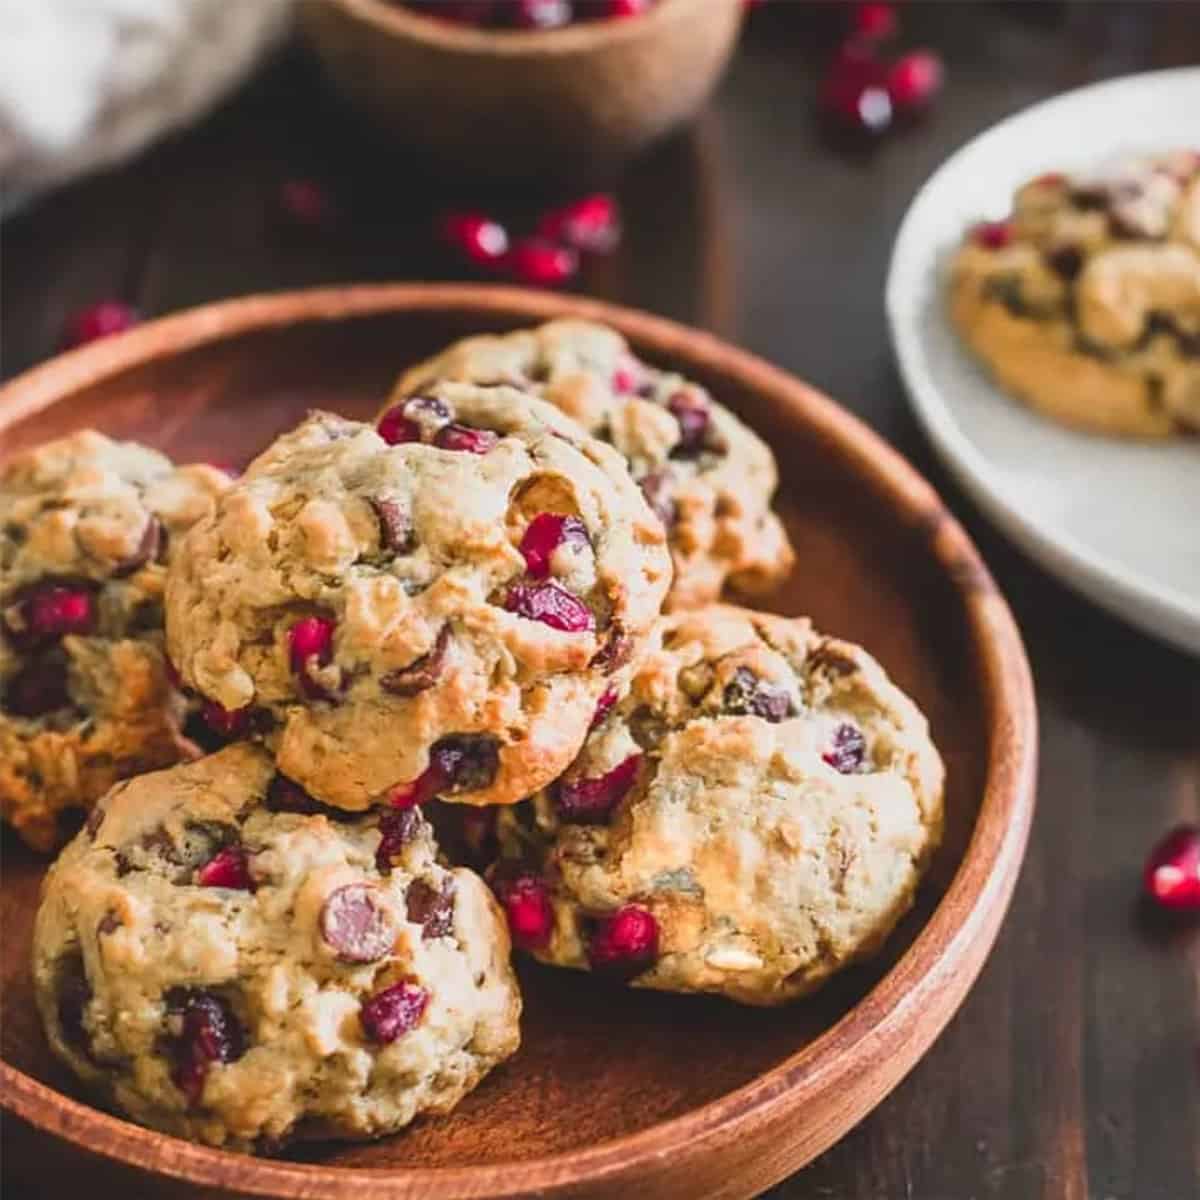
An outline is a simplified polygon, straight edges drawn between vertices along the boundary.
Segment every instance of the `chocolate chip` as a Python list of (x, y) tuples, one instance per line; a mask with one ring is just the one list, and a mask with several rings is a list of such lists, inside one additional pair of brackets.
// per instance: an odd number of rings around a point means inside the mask
[(591, 660), (588, 666), (602, 670), (604, 674), (610, 674), (629, 661), (633, 647), (633, 641), (625, 632), (619, 622), (614, 622), (610, 630), (606, 641)]
[(436, 793), (449, 794), (479, 790), (488, 787), (493, 781), (499, 768), (499, 746), (496, 738), (488, 735), (453, 734), (441, 739), (432, 746), (430, 752), (430, 769), (437, 773)]
[(410, 883), (406, 893), (406, 908), (408, 920), (423, 927), (423, 940), (450, 935), (453, 929), (454, 901), (454, 878), (447, 878), (439, 891), (421, 879), (415, 879)]
[(1047, 252), (1045, 256), (1046, 262), (1050, 269), (1065, 280), (1070, 281), (1075, 279), (1079, 274), (1083, 265), (1083, 254), (1077, 246), (1068, 244)]
[(677, 510), (673, 499), (670, 495), (672, 480), (666, 471), (654, 471), (641, 478), (639, 485), (646, 500), (652, 510), (668, 530), (673, 526), (677, 518)]
[(737, 715), (755, 715), (774, 724), (781, 721), (793, 713), (792, 701), (786, 691), (761, 679), (750, 668), (738, 667), (724, 690), (723, 707), (726, 712)]
[(380, 543), (382, 548), (397, 554), (411, 553), (415, 546), (415, 536), (410, 516), (405, 507), (400, 501), (390, 498), (381, 497), (371, 499), (370, 503), (376, 515), (379, 525)]
[(406, 698), (414, 696), (434, 686), (440, 678), (444, 665), (445, 654), (450, 634), (448, 625), (443, 625), (431, 650), (404, 668), (384, 674), (379, 681), (381, 689)]
[(163, 528), (158, 518), (152, 514), (147, 521), (137, 548), (131, 556), (118, 563), (113, 572), (115, 578), (125, 577), (133, 573), (152, 560), (157, 559), (160, 552), (160, 547), (165, 541)]
[(396, 932), (392, 916), (373, 887), (363, 884), (349, 884), (338, 888), (327, 898), (320, 914), (320, 928), (323, 939), (336, 951), (340, 961), (352, 963), (372, 963), (388, 954), (394, 944)]

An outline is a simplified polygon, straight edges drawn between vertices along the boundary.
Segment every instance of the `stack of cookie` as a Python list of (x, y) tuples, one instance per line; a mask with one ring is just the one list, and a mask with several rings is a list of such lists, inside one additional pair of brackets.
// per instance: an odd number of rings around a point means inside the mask
[[(941, 833), (942, 767), (922, 716), (863, 650), (816, 634), (809, 623), (716, 604), (724, 587), (764, 592), (789, 571), (793, 556), (771, 504), (777, 473), (768, 447), (699, 386), (639, 362), (617, 333), (567, 320), (507, 336), (472, 338), (404, 374), (374, 427), (320, 412), (274, 443), (232, 484), (190, 467), (173, 474), (212, 483), (190, 526), (131, 467), (148, 453), (89, 435), (18, 458), (0, 479), (0, 569), (7, 637), (0, 652), (0, 742), (14, 748), (0, 785), (6, 818), (48, 844), (46, 813), (69, 797), (91, 812), (47, 877), (35, 935), (35, 983), (51, 1045), (75, 1072), (140, 1122), (213, 1144), (268, 1151), (295, 1137), (379, 1137), (425, 1113), (446, 1111), (518, 1046), (519, 992), (510, 964), (510, 941), (549, 964), (601, 971), (636, 986), (718, 994), (747, 1004), (782, 1004), (879, 946), (906, 910)], [(100, 484), (155, 515), (154, 538), (112, 518), (109, 536), (138, 544), (93, 561), (87, 498), (46, 465), (81, 443), (112, 461)], [(153, 687), (128, 692), (122, 758), (91, 738), (115, 718), (104, 697), (122, 690), (117, 647), (134, 634), (152, 661)], [(166, 604), (131, 615), (130, 582), (153, 570)], [(75, 786), (39, 766), (51, 736), (72, 749)], [(174, 733), (169, 755), (141, 741), (164, 720)], [(116, 686), (93, 688), (89, 654), (108, 662)], [(174, 757), (196, 758), (149, 775)]]

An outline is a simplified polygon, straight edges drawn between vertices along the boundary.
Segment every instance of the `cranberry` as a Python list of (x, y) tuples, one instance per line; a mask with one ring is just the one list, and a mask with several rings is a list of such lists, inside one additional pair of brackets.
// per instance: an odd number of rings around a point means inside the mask
[(200, 886), (252, 891), (256, 888), (250, 873), (248, 857), (243, 847), (239, 845), (225, 847), (197, 871), (197, 882)]
[(311, 178), (288, 179), (281, 185), (279, 193), (279, 208), (286, 218), (297, 227), (313, 229), (328, 228), (334, 223), (334, 207), (327, 190), (322, 184)]
[(428, 770), (414, 780), (394, 785), (387, 794), (387, 801), (391, 809), (401, 811), (410, 810), (429, 799), (437, 788), (428, 786), (433, 781)]
[(654, 963), (658, 955), (659, 943), (658, 923), (652, 914), (642, 907), (630, 904), (597, 921), (588, 945), (588, 958), (593, 970), (638, 974)]
[(874, 2), (857, 3), (851, 15), (851, 26), (853, 34), (876, 41), (882, 41), (890, 38), (896, 33), (898, 22), (893, 4)]
[(173, 1023), (178, 1023), (179, 1032), (170, 1040), (170, 1051), (174, 1061), (171, 1078), (194, 1106), (200, 1099), (211, 1063), (226, 1063), (238, 1060), (244, 1052), (244, 1034), (227, 1000), (207, 990), (175, 988), (167, 996), (167, 1007)]
[(563, 285), (577, 274), (579, 267), (578, 254), (573, 248), (552, 243), (538, 237), (527, 237), (517, 241), (502, 259), (502, 265), (511, 276), (522, 282), (537, 286), (554, 287)]
[(519, 549), (525, 561), (527, 573), (534, 579), (544, 579), (549, 576), (552, 557), (559, 546), (564, 544), (587, 545), (589, 541), (586, 525), (577, 517), (545, 512), (539, 514), (529, 523), (522, 538)]
[(821, 85), (820, 99), (824, 110), (837, 121), (856, 131), (874, 134), (881, 133), (892, 123), (892, 103), (888, 90), (886, 69), (870, 54), (852, 45), (843, 48)]
[(699, 454), (704, 447), (709, 424), (709, 411), (707, 402), (701, 397), (684, 389), (672, 396), (667, 403), (667, 408), (676, 419), (680, 428), (680, 439), (671, 452), (673, 457), (692, 457)]
[(748, 668), (738, 667), (723, 692), (723, 707), (726, 712), (736, 715), (754, 715), (776, 724), (793, 714), (792, 701), (786, 690), (764, 681)]
[(602, 723), (618, 699), (616, 688), (609, 687), (601, 696), (597, 704), (590, 726), (592, 730)]
[(582, 632), (595, 630), (595, 620), (591, 611), (583, 601), (551, 579), (535, 585), (516, 584), (510, 588), (504, 604), (507, 610), (527, 619), (538, 621), (558, 630), (569, 632)]
[(866, 751), (866, 743), (862, 732), (854, 725), (847, 723), (841, 723), (834, 732), (831, 745), (822, 755), (823, 761), (843, 775), (857, 772), (864, 762)]
[(476, 429), (453, 422), (443, 426), (434, 437), (434, 445), (445, 450), (485, 455), (495, 448), (500, 439), (498, 434), (490, 430)]
[(413, 806), (389, 808), (380, 815), (378, 826), (380, 834), (380, 841), (376, 851), (376, 867), (384, 874), (390, 873), (395, 858), (400, 854), (405, 846), (414, 839), (420, 828), (421, 819)]
[(541, 879), (530, 873), (522, 873), (513, 878), (497, 880), (493, 886), (505, 911), (513, 943), (521, 948), (533, 950), (543, 948), (549, 943), (554, 927), (554, 913), (547, 886)]
[(914, 113), (926, 108), (941, 89), (944, 78), (944, 70), (941, 58), (929, 50), (917, 50), (903, 56), (892, 65), (887, 76), (887, 89), (892, 103), (899, 112)]
[(208, 701), (203, 707), (201, 716), (204, 722), (212, 731), (227, 740), (237, 740), (248, 736), (254, 724), (257, 713), (253, 706), (247, 706), (234, 710), (228, 710), (214, 701)]
[(642, 758), (640, 754), (635, 753), (602, 776), (560, 781), (553, 792), (558, 813), (564, 821), (579, 824), (602, 824), (608, 821), (612, 812), (635, 783)]
[(428, 990), (409, 982), (401, 982), (374, 994), (363, 1003), (360, 1010), (360, 1018), (365, 1035), (372, 1041), (381, 1044), (390, 1044), (417, 1025), (424, 1013), (430, 998)]
[(414, 879), (406, 889), (406, 914), (409, 921), (422, 926), (422, 939), (426, 940), (449, 935), (453, 932), (454, 902), (454, 879), (447, 879), (439, 891), (421, 879)]
[(614, 371), (611, 382), (612, 390), (618, 395), (627, 395), (635, 393), (643, 384), (645, 377), (645, 373), (640, 363), (631, 356), (626, 356)]
[(292, 670), (298, 676), (303, 691), (311, 698), (320, 698), (326, 696), (326, 691), (312, 676), (313, 670), (327, 665), (332, 661), (333, 639), (336, 626), (332, 619), (324, 616), (310, 616), (302, 618), (292, 625), (288, 632), (289, 652)]
[(136, 309), (120, 301), (106, 300), (97, 303), (75, 314), (68, 323), (65, 341), (68, 346), (75, 347), (111, 335), (126, 331), (139, 323), (140, 318)]
[(442, 216), (439, 227), (441, 239), (457, 250), (474, 263), (489, 267), (497, 265), (509, 250), (509, 240), (507, 232), (503, 226), (484, 214), (476, 212), (453, 212)]
[(30, 663), (11, 677), (5, 685), (2, 708), (17, 717), (35, 718), (69, 706), (71, 702), (68, 687), (68, 677), (65, 665), (58, 662), (45, 661)]
[(983, 222), (975, 226), (971, 235), (975, 243), (988, 250), (999, 250), (1009, 246), (1013, 239), (1013, 229), (1011, 223), (1006, 221)]
[(33, 640), (51, 640), (70, 634), (83, 635), (93, 632), (96, 622), (96, 608), (93, 593), (76, 586), (50, 584), (41, 586), (27, 594), (15, 610), (10, 610), (7, 624), (18, 642), (23, 643)]
[(615, 197), (598, 192), (561, 208), (551, 210), (543, 214), (537, 226), (538, 235), (550, 242), (560, 242), (581, 251), (593, 253), (609, 253), (618, 245), (621, 235), (621, 225), (619, 211)]
[(1200, 912), (1200, 826), (1182, 824), (1170, 832), (1152, 851), (1146, 863), (1143, 882), (1146, 894), (1157, 904), (1168, 909), (1184, 912)]
[(391, 407), (380, 419), (377, 426), (378, 435), (389, 445), (421, 441), (421, 430), (418, 424), (404, 415), (405, 405)]
[(507, 4), (502, 5), (502, 17), (506, 23), (520, 29), (543, 30), (559, 28), (571, 23), (573, 16), (573, 8), (571, 0), (510, 0)]
[(321, 910), (319, 923), (322, 939), (335, 951), (339, 961), (357, 964), (375, 962), (389, 954), (396, 940), (395, 920), (373, 886), (360, 883), (351, 883), (336, 888), (327, 898)]

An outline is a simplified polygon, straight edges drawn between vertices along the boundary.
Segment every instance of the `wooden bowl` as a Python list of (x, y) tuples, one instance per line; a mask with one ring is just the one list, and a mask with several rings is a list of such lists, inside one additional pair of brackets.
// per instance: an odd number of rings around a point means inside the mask
[(374, 411), (400, 367), (471, 331), (505, 329), (569, 313), (601, 319), (622, 330), (648, 360), (674, 366), (707, 385), (771, 439), (786, 480), (779, 504), (799, 550), (799, 568), (768, 607), (813, 616), (820, 628), (866, 643), (927, 712), (948, 766), (948, 837), (917, 903), (876, 961), (839, 976), (815, 997), (779, 1011), (750, 1010), (713, 999), (624, 990), (583, 974), (522, 965), (527, 1005), (523, 1048), (447, 1118), (424, 1120), (400, 1135), (370, 1145), (305, 1147), (290, 1161), (256, 1160), (183, 1143), (89, 1108), (50, 1056), (33, 1011), (28, 966), (30, 925), (44, 862), (7, 839), (4, 851), (0, 1095), (6, 1110), (6, 1171), (48, 1196), (81, 1182), (133, 1196), (278, 1196), (322, 1200), (361, 1194), (380, 1200), (504, 1197), (751, 1197), (808, 1162), (866, 1115), (919, 1059), (962, 1001), (992, 945), (1017, 876), (1034, 808), (1036, 718), (1028, 664), (1009, 610), (973, 546), (930, 487), (896, 454), (844, 410), (786, 373), (703, 333), (606, 304), (488, 287), (417, 285), (356, 287), (257, 297), (202, 307), (65, 355), (0, 389), (0, 445), (8, 452), (85, 425), (152, 443), (181, 459), (243, 460), (316, 404), (363, 417)]
[(386, 132), (467, 174), (557, 183), (600, 174), (693, 116), (713, 90), (734, 48), (743, 17), (743, 0), (662, 0), (636, 18), (582, 23), (551, 31), (519, 32), (483, 30), (437, 20), (382, 0), (304, 0), (301, 23), (331, 81), (348, 99)]

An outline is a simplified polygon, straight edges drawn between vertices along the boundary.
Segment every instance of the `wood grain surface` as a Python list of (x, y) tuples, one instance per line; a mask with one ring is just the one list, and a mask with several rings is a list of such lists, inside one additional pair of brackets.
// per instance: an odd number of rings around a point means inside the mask
[[(974, 991), (932, 1051), (875, 1113), (803, 1172), (770, 1193), (781, 1200), (1029, 1200), (1187, 1200), (1200, 1193), (1200, 932), (1150, 921), (1137, 902), (1137, 875), (1145, 849), (1169, 825), (1200, 813), (1200, 666), (1098, 612), (1028, 563), (987, 527), (934, 463), (907, 410), (886, 343), (881, 290), (889, 242), (912, 192), (949, 151), (998, 118), (1066, 87), (1131, 71), (1200, 60), (1200, 15), (1195, 4), (906, 4), (905, 21), (914, 41), (937, 45), (948, 57), (948, 92), (930, 120), (865, 153), (826, 142), (809, 117), (816, 77), (831, 45), (833, 17), (782, 2), (756, 15), (726, 83), (699, 127), (638, 165), (620, 185), (628, 232), (618, 255), (589, 265), (582, 289), (710, 328), (819, 385), (856, 411), (926, 472), (979, 542), (998, 581), (1014, 603), (1033, 661), (1042, 721), (1039, 817), (1009, 919)], [(455, 277), (427, 232), (437, 205), (481, 197), (406, 171), (404, 157), (348, 132), (343, 112), (320, 92), (312, 65), (291, 52), (208, 122), (140, 163), (57, 195), (3, 226), (1, 368), (10, 376), (54, 352), (66, 313), (101, 296), (122, 295), (152, 314), (247, 291), (349, 280)], [(58, 1195), (89, 1185), (95, 1195), (145, 1196), (139, 1181), (95, 1187), (96, 1172), (61, 1168), (50, 1144), (37, 1159), (4, 1158), (4, 1196)], [(273, 212), (279, 182), (296, 174), (334, 178), (343, 219), (326, 233), (291, 231)], [(705, 1038), (698, 1037), (689, 1071), (704, 1079)], [(538, 199), (508, 195), (514, 212), (531, 212)]]

